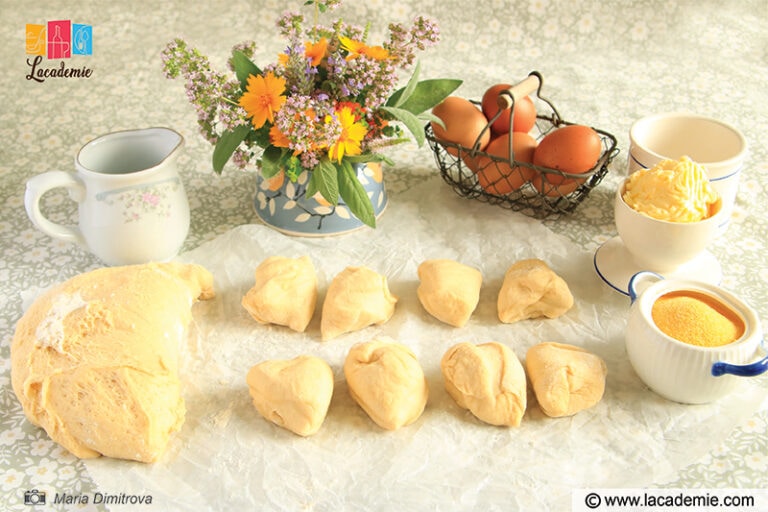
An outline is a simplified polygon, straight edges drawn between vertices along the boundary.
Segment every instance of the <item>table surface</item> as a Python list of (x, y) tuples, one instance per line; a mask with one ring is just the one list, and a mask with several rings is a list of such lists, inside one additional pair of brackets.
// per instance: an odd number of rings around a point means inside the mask
[[(10, 496), (9, 508), (19, 507), (18, 494), (41, 485), (83, 493), (95, 487), (83, 463), (60, 449), (25, 419), (10, 384), (10, 341), (22, 308), (22, 293), (36, 287), (45, 287), (101, 265), (94, 257), (69, 243), (53, 240), (35, 229), (26, 216), (23, 197), (26, 179), (52, 169), (70, 170), (77, 148), (95, 136), (116, 130), (166, 125), (182, 133), (186, 142), (179, 162), (190, 201), (192, 221), (184, 252), (240, 226), (259, 222), (251, 205), (255, 182), (252, 174), (229, 167), (218, 177), (210, 168), (211, 147), (199, 137), (193, 110), (186, 101), (182, 83), (164, 78), (159, 53), (170, 39), (180, 35), (198, 47), (221, 69), (233, 45), (247, 39), (258, 40), (255, 62), (270, 62), (283, 45), (272, 24), (285, 7), (278, 0), (186, 3), (178, 1), (20, 3), (10, 0), (0, 0), (0, 66), (0, 134), (5, 143), (0, 150), (0, 468), (3, 499)], [(616, 185), (625, 171), (629, 126), (642, 116), (669, 111), (687, 111), (718, 118), (742, 129), (750, 146), (730, 227), (711, 249), (724, 269), (723, 287), (734, 290), (768, 320), (768, 264), (765, 259), (767, 226), (768, 148), (763, 137), (768, 131), (768, 5), (764, 0), (738, 1), (627, 2), (619, 0), (571, 2), (537, 1), (485, 2), (468, 9), (465, 1), (373, 1), (350, 3), (334, 13), (355, 24), (372, 20), (372, 39), (381, 37), (384, 20), (407, 22), (417, 14), (428, 13), (440, 23), (442, 42), (421, 56), (423, 77), (458, 77), (465, 81), (457, 94), (477, 99), (490, 84), (520, 80), (533, 69), (542, 72), (547, 92), (565, 119), (599, 127), (615, 135), (621, 151), (604, 180), (572, 215), (539, 222), (590, 252), (616, 234), (611, 203)], [(700, 440), (711, 445), (708, 454), (659, 487), (768, 488), (768, 403), (760, 410), (723, 440)], [(68, 19), (93, 26), (93, 55), (73, 57), (67, 65), (92, 68), (90, 78), (50, 78), (41, 83), (25, 79), (30, 70), (24, 48), (25, 24), (41, 24), (53, 19)], [(384, 173), (391, 200), (437, 174), (429, 148), (406, 144), (389, 151), (396, 164)], [(52, 193), (43, 201), (47, 212), (57, 221), (75, 223), (76, 207), (64, 194)], [(498, 216), (521, 215), (498, 208)]]

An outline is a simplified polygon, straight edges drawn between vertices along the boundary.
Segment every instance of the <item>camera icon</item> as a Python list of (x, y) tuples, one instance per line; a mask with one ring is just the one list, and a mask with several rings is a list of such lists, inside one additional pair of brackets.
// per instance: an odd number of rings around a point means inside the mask
[(37, 489), (34, 489), (24, 492), (24, 505), (46, 505), (46, 493), (43, 491), (38, 491)]

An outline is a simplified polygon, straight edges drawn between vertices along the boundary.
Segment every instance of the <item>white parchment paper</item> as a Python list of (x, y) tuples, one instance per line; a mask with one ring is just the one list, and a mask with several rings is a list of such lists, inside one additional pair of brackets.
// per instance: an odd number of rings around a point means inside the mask
[[(661, 483), (714, 447), (738, 423), (751, 415), (762, 401), (761, 390), (746, 379), (737, 393), (713, 405), (689, 406), (666, 401), (645, 388), (627, 362), (623, 338), (629, 300), (601, 283), (593, 268), (593, 255), (527, 217), (456, 196), (438, 177), (395, 197), (375, 231), (365, 230), (341, 237), (317, 239), (288, 237), (261, 225), (241, 226), (178, 258), (202, 264), (214, 274), (217, 298), (194, 306), (195, 321), (183, 357), (182, 379), (188, 412), (185, 424), (161, 462), (150, 465), (101, 458), (85, 462), (101, 492), (151, 495), (166, 510), (548, 510), (568, 510), (572, 489), (644, 486)], [(606, 394), (598, 406), (569, 418), (551, 419), (541, 413), (531, 392), (527, 412), (519, 429), (488, 426), (457, 407), (444, 390), (439, 365), (443, 353), (455, 342), (504, 342), (523, 360), (528, 347), (546, 340), (580, 345), (604, 358), (609, 369)], [(394, 432), (382, 431), (351, 401), (341, 367), (351, 344), (384, 336), (411, 346), (420, 360), (430, 385), (430, 400), (418, 422)], [(266, 359), (289, 358), (309, 353), (325, 359), (335, 371), (334, 396), (323, 428), (313, 437), (301, 438), (262, 419), (251, 404), (244, 377), (251, 366)], [(283, 327), (258, 325), (239, 304), (242, 296), (252, 285), (255, 266), (270, 255), (300, 256), (310, 254), (318, 273), (321, 291), (315, 316), (306, 333), (299, 334)], [(321, 306), (328, 283), (343, 267), (363, 264), (387, 276), (391, 291), (400, 298), (390, 322), (321, 343), (319, 329)], [(575, 307), (560, 319), (529, 320), (510, 325), (501, 324), (496, 316), (496, 298), (505, 270), (516, 260), (533, 257), (542, 258), (567, 281), (575, 297)], [(467, 327), (448, 327), (425, 313), (416, 296), (417, 266), (427, 258), (452, 258), (480, 269), (484, 277), (480, 303)]]

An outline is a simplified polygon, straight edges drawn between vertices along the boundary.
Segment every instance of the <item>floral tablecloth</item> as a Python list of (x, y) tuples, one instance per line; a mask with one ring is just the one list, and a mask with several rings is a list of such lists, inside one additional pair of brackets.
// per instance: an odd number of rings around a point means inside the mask
[[(170, 126), (185, 136), (186, 144), (178, 161), (191, 205), (191, 230), (183, 249), (188, 252), (242, 225), (259, 223), (251, 205), (255, 182), (252, 174), (227, 168), (220, 178), (211, 172), (211, 147), (198, 136), (194, 113), (186, 101), (182, 84), (162, 77), (160, 51), (175, 36), (183, 36), (223, 66), (233, 45), (249, 38), (259, 42), (254, 61), (272, 61), (283, 43), (276, 37), (273, 22), (286, 7), (283, 1), (138, 2), (20, 2), (0, 0), (3, 22), (0, 26), (0, 136), (0, 295), (0, 509), (24, 509), (24, 491), (43, 487), (78, 494), (99, 491), (83, 463), (65, 452), (25, 419), (10, 385), (9, 346), (25, 292), (50, 285), (101, 265), (94, 257), (68, 243), (54, 240), (36, 230), (25, 215), (23, 195), (26, 179), (51, 169), (70, 170), (78, 147), (98, 135), (116, 130), (154, 126)], [(616, 234), (611, 203), (616, 186), (625, 170), (629, 127), (638, 117), (666, 111), (688, 111), (719, 118), (740, 128), (748, 139), (749, 153), (740, 186), (733, 222), (711, 249), (723, 267), (723, 285), (736, 292), (757, 309), (764, 323), (768, 320), (768, 264), (765, 259), (768, 218), (765, 207), (768, 178), (768, 91), (768, 4), (764, 0), (738, 1), (627, 2), (616, 0), (569, 2), (539, 0), (469, 4), (457, 0), (387, 1), (350, 2), (339, 11), (347, 21), (362, 24), (371, 19), (371, 37), (383, 36), (384, 20), (408, 22), (415, 14), (428, 13), (441, 25), (442, 43), (422, 57), (422, 73), (429, 77), (456, 77), (465, 80), (457, 94), (476, 99), (492, 83), (518, 81), (534, 69), (543, 73), (547, 93), (566, 120), (590, 124), (616, 135), (621, 151), (604, 180), (572, 215), (540, 221), (544, 227), (591, 252)], [(701, 438), (710, 451), (703, 457), (655, 486), (679, 488), (768, 488), (768, 401), (724, 439)], [(33, 61), (25, 52), (25, 25), (65, 19), (92, 26), (92, 54), (72, 56), (65, 66), (91, 70), (78, 78), (47, 77), (43, 82), (28, 79)], [(393, 202), (409, 190), (435, 179), (436, 169), (430, 150), (406, 143), (389, 151), (397, 166), (385, 171), (385, 181)], [(64, 193), (54, 192), (45, 197), (42, 206), (52, 220), (75, 223), (76, 207)], [(484, 206), (499, 216), (520, 216), (494, 206)], [(57, 503), (57, 508), (103, 508), (92, 503), (76, 507)], [(768, 391), (768, 379), (761, 377), (758, 384)], [(444, 218), (446, 231), (452, 228), (452, 218)]]

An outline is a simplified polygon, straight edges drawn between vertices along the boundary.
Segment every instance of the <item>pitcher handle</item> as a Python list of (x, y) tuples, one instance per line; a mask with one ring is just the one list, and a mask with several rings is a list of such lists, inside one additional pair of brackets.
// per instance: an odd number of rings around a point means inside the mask
[(49, 171), (34, 177), (27, 181), (25, 195), (25, 207), (28, 215), (33, 224), (44, 233), (54, 238), (76, 243), (84, 247), (86, 243), (82, 233), (79, 228), (66, 226), (52, 222), (43, 215), (40, 208), (40, 200), (46, 192), (55, 188), (67, 188), (72, 199), (78, 202), (84, 201), (85, 195), (85, 187), (81, 180), (73, 173), (62, 171)]

